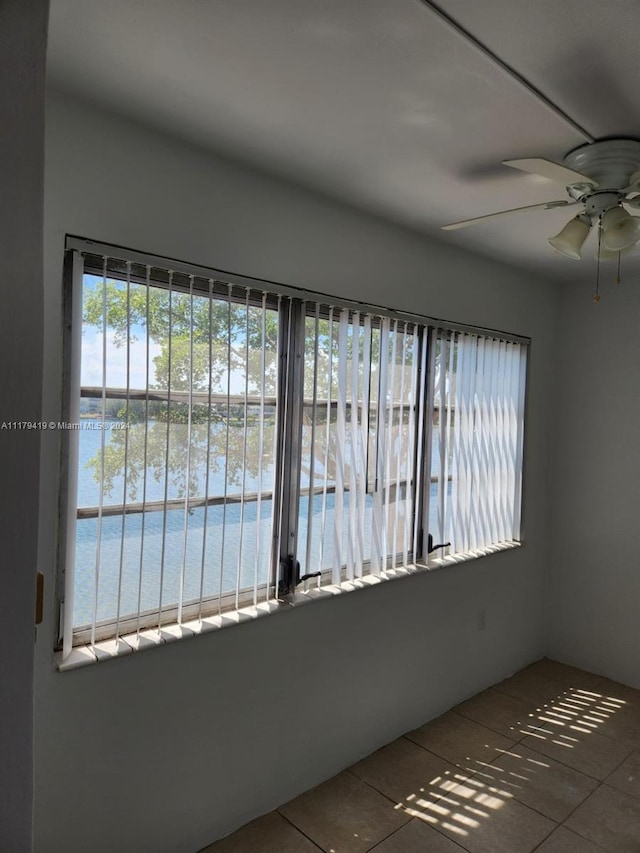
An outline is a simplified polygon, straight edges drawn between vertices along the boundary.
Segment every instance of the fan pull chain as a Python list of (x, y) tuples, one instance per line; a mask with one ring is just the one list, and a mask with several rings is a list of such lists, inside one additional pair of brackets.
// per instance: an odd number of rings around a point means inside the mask
[(621, 280), (620, 275), (621, 253), (622, 252), (618, 252), (617, 267), (617, 269), (616, 284), (620, 284)]
[(598, 303), (600, 301), (599, 288), (600, 266), (601, 241), (602, 231), (602, 218), (600, 216), (598, 226), (598, 247), (597, 254), (596, 277), (596, 283), (595, 294), (593, 298), (594, 303)]

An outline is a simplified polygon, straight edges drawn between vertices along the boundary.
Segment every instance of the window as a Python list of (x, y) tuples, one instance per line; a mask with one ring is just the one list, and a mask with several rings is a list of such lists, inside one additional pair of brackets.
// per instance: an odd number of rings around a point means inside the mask
[(520, 536), (526, 347), (521, 343), (481, 335), (435, 328), (432, 335), (433, 388), (430, 522), (429, 528), (440, 543), (447, 543), (447, 553), (455, 554), (473, 551), (500, 543), (519, 540)]
[(121, 653), (219, 624), (227, 613), (241, 616), (247, 606), (268, 610), (290, 592), (396, 573), (427, 561), (433, 544), (442, 558), (519, 540), (524, 388), (527, 343), (437, 326), (424, 321), (237, 278), (69, 238), (71, 294), (67, 318), (66, 517), (61, 543), (65, 573), (61, 589), (63, 658), (76, 646)]
[(332, 584), (408, 564), (413, 557), (415, 540), (414, 515), (418, 427), (424, 416), (418, 400), (420, 361), (426, 339), (426, 327), (360, 311), (315, 305), (311, 306), (305, 320), (303, 433), (297, 527), (299, 559), (304, 573), (319, 572)]

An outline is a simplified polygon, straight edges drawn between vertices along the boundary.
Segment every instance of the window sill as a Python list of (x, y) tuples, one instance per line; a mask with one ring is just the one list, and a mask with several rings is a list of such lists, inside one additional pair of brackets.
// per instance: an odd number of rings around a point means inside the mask
[(287, 602), (295, 607), (318, 599), (331, 597), (355, 590), (369, 587), (392, 580), (419, 573), (440, 570), (456, 564), (463, 563), (493, 554), (521, 547), (522, 543), (518, 541), (509, 541), (441, 558), (429, 558), (428, 563), (416, 563), (406, 567), (400, 567), (382, 572), (378, 575), (366, 575), (361, 578), (343, 582), (339, 584), (325, 585), (319, 588), (312, 586), (312, 580), (306, 582), (310, 588), (299, 591), (287, 597)]
[(182, 639), (186, 639), (257, 619), (290, 606), (288, 602), (272, 600), (226, 613), (188, 622), (181, 625), (175, 624), (163, 626), (160, 630), (150, 629), (93, 644), (74, 647), (65, 659), (62, 652), (57, 652), (54, 657), (56, 668), (61, 672), (78, 668), (153, 648)]
[(319, 599), (328, 598), (419, 573), (439, 570), (485, 556), (520, 547), (522, 543), (517, 541), (509, 541), (442, 558), (429, 559), (427, 564), (416, 564), (406, 567), (386, 570), (379, 575), (367, 575), (361, 578), (321, 587), (311, 587), (312, 580), (306, 582), (310, 587), (287, 596), (285, 600), (272, 600), (238, 610), (185, 623), (164, 626), (159, 630), (151, 629), (90, 645), (75, 647), (64, 660), (61, 651), (55, 654), (56, 669), (62, 672), (142, 651), (182, 639), (198, 636), (263, 617), (273, 613), (306, 604)]

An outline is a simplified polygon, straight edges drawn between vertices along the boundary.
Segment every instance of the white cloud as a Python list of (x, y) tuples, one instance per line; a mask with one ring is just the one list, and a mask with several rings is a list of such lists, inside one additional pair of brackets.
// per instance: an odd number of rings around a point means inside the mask
[[(103, 381), (103, 332), (96, 332), (85, 327), (83, 331), (81, 384), (85, 386), (101, 386)], [(113, 335), (107, 335), (106, 359), (107, 363), (106, 386), (111, 387), (127, 388), (127, 346), (115, 347)], [(129, 387), (133, 389), (144, 389), (146, 385), (146, 339), (142, 338), (131, 342), (129, 349), (130, 364), (129, 369), (130, 378)], [(155, 378), (155, 370), (153, 360), (161, 351), (161, 346), (150, 341), (149, 350), (149, 381), (153, 382)]]

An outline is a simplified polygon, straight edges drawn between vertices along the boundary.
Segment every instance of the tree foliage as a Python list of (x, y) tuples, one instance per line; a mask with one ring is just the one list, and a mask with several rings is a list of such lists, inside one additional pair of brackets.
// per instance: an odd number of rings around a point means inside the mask
[[(276, 310), (262, 311), (262, 307), (199, 294), (193, 294), (113, 280), (93, 286), (84, 284), (83, 322), (98, 332), (105, 332), (117, 349), (140, 339), (155, 346), (148, 366), (150, 391), (167, 391), (176, 396), (170, 401), (122, 399), (116, 416), (130, 424), (130, 429), (111, 432), (104, 454), (98, 453), (89, 462), (96, 480), (103, 479), (103, 488), (119, 502), (114, 485), (126, 473), (128, 500), (141, 500), (146, 476), (168, 485), (167, 493), (172, 497), (204, 495), (207, 461), (210, 475), (224, 473), (229, 487), (240, 487), (245, 477), (256, 478), (260, 470), (274, 465), (273, 451), (275, 414), (269, 407), (261, 436), (258, 405), (243, 406), (243, 394), (259, 396), (264, 382), (264, 396), (275, 397), (278, 365), (278, 318)], [(338, 368), (338, 315), (332, 324), (325, 318), (308, 317), (305, 323), (304, 395), (307, 401), (314, 398), (324, 402), (331, 393), (335, 402)], [(378, 329), (370, 337), (372, 372), (370, 376), (359, 363), (359, 384), (368, 383), (372, 402), (375, 398), (381, 339)], [(355, 334), (351, 325), (347, 339), (348, 385), (353, 381), (351, 365), (354, 356), (361, 362), (364, 333)], [(316, 406), (316, 442), (324, 442), (326, 435), (326, 404)], [(332, 448), (328, 456), (316, 448), (316, 467), (326, 462), (332, 478), (336, 464)], [(310, 458), (310, 428), (303, 431), (303, 460)], [(396, 364), (403, 358), (406, 371), (412, 360), (397, 347)], [(308, 424), (311, 412), (307, 405), (304, 415)], [(400, 385), (397, 370), (395, 398)], [(239, 399), (227, 400), (227, 392)]]

